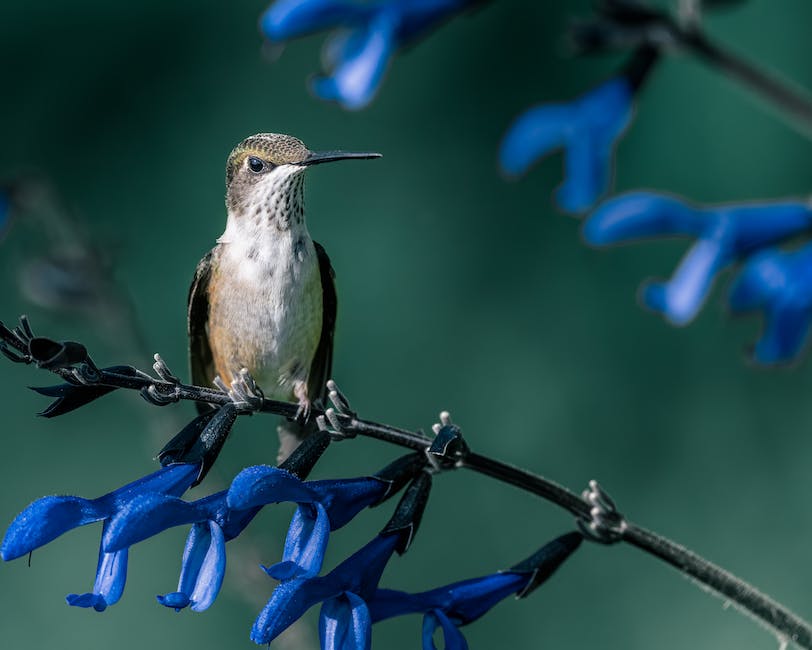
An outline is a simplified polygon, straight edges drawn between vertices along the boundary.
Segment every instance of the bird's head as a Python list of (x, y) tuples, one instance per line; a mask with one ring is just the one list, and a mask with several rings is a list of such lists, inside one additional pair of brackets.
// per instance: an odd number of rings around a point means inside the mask
[(226, 168), (226, 203), (230, 215), (260, 216), (262, 212), (271, 216), (276, 212), (300, 209), (301, 203), (303, 172), (312, 165), (341, 160), (378, 158), (381, 154), (336, 151), (312, 152), (297, 138), (282, 134), (262, 133), (248, 137), (235, 147), (229, 156)]

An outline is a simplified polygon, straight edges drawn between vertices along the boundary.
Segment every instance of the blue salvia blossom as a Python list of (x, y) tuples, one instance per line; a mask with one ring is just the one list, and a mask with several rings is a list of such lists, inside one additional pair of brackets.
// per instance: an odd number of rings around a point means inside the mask
[(812, 210), (809, 203), (798, 201), (784, 201), (706, 206), (694, 206), (674, 197), (646, 192), (624, 194), (604, 202), (585, 222), (582, 233), (586, 242), (596, 247), (645, 239), (677, 236), (693, 238), (695, 241), (668, 282), (648, 282), (642, 289), (642, 301), (648, 307), (662, 314), (673, 324), (685, 325), (695, 317), (711, 289), (715, 276), (722, 270), (759, 249), (793, 236), (812, 226)]
[(377, 501), (386, 494), (390, 484), (375, 478), (365, 478), (306, 482), (286, 470), (268, 466), (255, 466), (243, 470), (234, 480), (228, 489), (192, 502), (161, 494), (144, 494), (131, 501), (114, 516), (105, 531), (104, 549), (111, 552), (125, 548), (174, 526), (193, 524), (187, 539), (177, 591), (157, 598), (161, 604), (179, 610), (189, 605), (193, 611), (203, 611), (212, 605), (218, 594), (225, 574), (226, 562), (225, 544), (239, 535), (264, 505), (291, 501), (300, 504), (293, 518), (282, 562), (267, 570), (277, 577), (317, 574), (320, 569), (330, 530), (344, 525), (364, 508)]
[(430, 591), (414, 594), (377, 588), (387, 563), (395, 551), (399, 550), (409, 532), (402, 530), (394, 533), (382, 533), (324, 577), (296, 578), (282, 581), (257, 619), (250, 636), (257, 644), (268, 643), (316, 604), (322, 603), (319, 625), (322, 648), (326, 650), (351, 649), (364, 650), (371, 646), (371, 627), (374, 622), (400, 615), (415, 613), (424, 613), (423, 646), (425, 650), (434, 649), (433, 634), (438, 626), (443, 629), (446, 649), (453, 650), (468, 647), (458, 628), (482, 616), (499, 601), (512, 594), (524, 595), (546, 580), (578, 547), (582, 538), (579, 533), (571, 533), (551, 542), (526, 561), (508, 571), (452, 584)]
[(539, 159), (559, 149), (564, 149), (564, 181), (556, 191), (556, 201), (560, 208), (568, 212), (579, 213), (588, 209), (609, 186), (612, 174), (614, 149), (619, 138), (630, 122), (633, 114), (634, 87), (624, 75), (610, 80), (571, 102), (546, 104), (531, 108), (517, 118), (504, 137), (499, 154), (500, 165), (505, 173), (512, 176), (522, 175)]
[(458, 627), (469, 624), (482, 616), (499, 602), (510, 595), (525, 596), (549, 578), (557, 569), (581, 544), (583, 537), (578, 533), (568, 533), (548, 543), (527, 560), (509, 570), (440, 587), (429, 591), (413, 594), (387, 589), (378, 589), (368, 605), (372, 622), (407, 614), (424, 613), (422, 636), (423, 650), (436, 650), (433, 637), (437, 627), (442, 628), (444, 640), (443, 647), (447, 650), (467, 650), (467, 642)]
[(154, 493), (141, 495), (129, 503), (112, 518), (104, 533), (103, 548), (109, 552), (128, 547), (173, 526), (193, 524), (184, 549), (182, 569), (177, 592), (157, 597), (160, 603), (179, 610), (189, 605), (195, 611), (203, 611), (211, 606), (219, 592), (224, 577), (226, 562), (225, 543), (239, 535), (251, 521), (259, 509), (235, 510), (227, 507), (225, 490), (189, 503), (177, 497)]
[(812, 317), (812, 244), (807, 244), (794, 251), (767, 249), (751, 257), (746, 263), (731, 287), (729, 294), (729, 303), (732, 310), (739, 313), (761, 309), (764, 313), (764, 327), (762, 335), (756, 344), (753, 353), (754, 359), (760, 363), (771, 364), (790, 361), (797, 357), (807, 341)]
[(402, 542), (403, 532), (395, 532), (377, 536), (369, 543), (325, 576), (296, 577), (281, 582), (256, 620), (251, 631), (251, 639), (258, 644), (269, 643), (313, 606), (322, 602), (319, 625), (323, 650), (342, 648), (369, 648), (372, 622), (367, 602), (373, 598), (385, 567), (394, 552)]
[(270, 42), (282, 42), (318, 31), (333, 30), (324, 46), (323, 57), (326, 74), (312, 81), (311, 90), (320, 98), (337, 102), (347, 109), (361, 109), (373, 99), (391, 59), (400, 48), (414, 42), (448, 18), (480, 0), (376, 0), (369, 2), (346, 0), (276, 0), (263, 15), (260, 22), (262, 32)]
[[(186, 491), (196, 479), (199, 471), (199, 464), (172, 464), (96, 499), (89, 499), (73, 496), (49, 496), (37, 500), (16, 517), (8, 529), (0, 548), (0, 555), (7, 561), (23, 556), (48, 543), (71, 529), (98, 521), (103, 521), (103, 537), (107, 534), (111, 520), (143, 495), (177, 496)], [(128, 549), (125, 545), (109, 553), (101, 546), (94, 587), (91, 593), (68, 595), (67, 602), (71, 605), (94, 608), (98, 612), (120, 600), (126, 580)]]
[(286, 482), (284, 470), (268, 466), (255, 466), (242, 471), (233, 481), (228, 493), (228, 504), (235, 508), (253, 508), (280, 501), (296, 502), (298, 506), (293, 516), (285, 543), (282, 561), (265, 570), (278, 580), (317, 575), (321, 569), (324, 555), (330, 532), (343, 526), (362, 510), (381, 501), (389, 492), (391, 484), (375, 476), (347, 479), (300, 482), (299, 486), (287, 486), (286, 498), (280, 500), (280, 482)]

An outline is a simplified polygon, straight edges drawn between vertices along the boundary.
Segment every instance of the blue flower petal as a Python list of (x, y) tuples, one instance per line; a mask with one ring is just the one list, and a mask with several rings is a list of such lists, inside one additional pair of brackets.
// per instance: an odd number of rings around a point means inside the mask
[(468, 645), (466, 639), (450, 619), (441, 610), (432, 610), (424, 616), (423, 622), (422, 633), (423, 650), (438, 650), (434, 641), (434, 633), (439, 625), (443, 630), (444, 642), (443, 646), (444, 650), (468, 650)]
[(608, 188), (611, 179), (613, 153), (617, 141), (631, 120), (633, 111), (633, 91), (626, 77), (617, 77), (606, 82), (572, 102), (544, 105), (530, 109), (518, 118), (506, 133), (500, 148), (499, 160), (503, 170), (510, 175), (524, 174), (537, 160), (561, 147), (565, 150), (565, 179), (556, 195), (559, 206), (568, 212), (579, 213), (589, 208)]
[(748, 261), (743, 267), (736, 280), (731, 286), (728, 297), (729, 304), (734, 311), (749, 311), (759, 308), (776, 296), (789, 291), (792, 281), (791, 274), (786, 264), (786, 257), (776, 250), (770, 249), (753, 256)]
[(66, 596), (66, 601), (68, 605), (83, 608), (91, 608), (98, 612), (102, 612), (106, 610), (107, 604), (103, 596), (95, 593), (89, 592), (82, 594), (70, 594)]
[(92, 500), (71, 496), (48, 496), (37, 500), (16, 517), (7, 530), (0, 549), (1, 557), (7, 561), (26, 555), (33, 550), (50, 542), (71, 529), (103, 519), (110, 514), (106, 504), (98, 500)]
[(266, 570), (268, 574), (278, 580), (284, 580), (296, 577), (306, 577), (318, 575), (321, 569), (330, 530), (330, 523), (325, 508), (320, 503), (299, 506), (293, 516), (286, 539), (282, 561)]
[(599, 246), (658, 236), (666, 237), (677, 236), (694, 237), (697, 241), (689, 250), (669, 281), (649, 283), (643, 287), (642, 298), (644, 304), (663, 315), (673, 324), (684, 325), (695, 317), (711, 290), (716, 275), (739, 259), (759, 249), (790, 237), (812, 226), (812, 210), (807, 203), (790, 201), (704, 207), (693, 206), (672, 197), (643, 192), (627, 194), (604, 202), (584, 223), (583, 236), (588, 243)]
[(311, 84), (311, 90), (319, 98), (340, 103), (343, 107), (352, 110), (363, 108), (372, 101), (383, 77), (395, 48), (394, 37), (395, 24), (394, 17), (383, 11), (362, 31), (356, 30), (348, 37), (341, 40), (341, 48), (328, 41), (327, 50), (336, 64), (334, 69), (328, 71), (328, 76), (314, 78)]
[(527, 172), (538, 160), (564, 145), (573, 127), (574, 113), (567, 105), (552, 104), (535, 107), (527, 111), (517, 118), (504, 137), (500, 148), (499, 159), (503, 171), (510, 176), (518, 176)]
[(103, 553), (98, 566), (96, 581), (94, 585), (94, 592), (100, 594), (105, 600), (108, 606), (115, 604), (119, 601), (123, 592), (126, 580), (128, 560), (128, 550), (124, 549), (113, 553)]
[(386, 564), (393, 554), (401, 539), (401, 534), (394, 534), (379, 535), (324, 577), (295, 578), (281, 582), (256, 620), (251, 633), (252, 640), (259, 644), (269, 643), (279, 634), (299, 618), (314, 604), (325, 601), (346, 592), (352, 593), (365, 602), (373, 596)]
[(66, 597), (67, 603), (72, 606), (87, 608), (92, 608), (99, 612), (103, 611), (108, 607), (118, 602), (122, 595), (126, 580), (128, 557), (127, 549), (113, 553), (107, 553), (101, 552), (98, 563), (96, 579), (92, 593), (79, 594), (71, 594)]
[(325, 506), (330, 518), (331, 530), (337, 530), (353, 519), (361, 510), (372, 505), (382, 498), (389, 488), (389, 484), (385, 481), (375, 477), (363, 477), (359, 478), (313, 481), (307, 483), (316, 500)]
[(368, 650), (371, 646), (371, 621), (368, 609), (363, 599), (349, 591), (339, 596), (326, 601), (322, 606), (320, 614), (319, 627), (321, 646), (323, 650)]
[(280, 583), (274, 591), (270, 599), (257, 618), (253, 625), (250, 637), (256, 644), (268, 644), (303, 615), (310, 607), (330, 597), (337, 595), (340, 591), (333, 588), (321, 578), (295, 579)]
[(201, 513), (195, 502), (186, 502), (179, 498), (156, 493), (140, 494), (118, 510), (111, 519), (103, 537), (103, 548), (109, 552), (128, 547), (155, 535), (171, 527), (193, 523), (205, 518), (205, 513)]
[(304, 0), (277, 0), (262, 16), (260, 22), (261, 31), (269, 40), (282, 41), (299, 37), (337, 25), (363, 20), (370, 12), (370, 7), (346, 1)]
[(764, 311), (765, 323), (763, 334), (755, 346), (754, 357), (759, 363), (772, 364), (787, 362), (798, 356), (807, 341), (812, 317), (812, 243), (790, 253), (775, 249), (766, 250), (749, 259), (731, 288), (729, 295), (729, 302), (732, 309), (739, 312), (760, 309)]
[(314, 498), (312, 493), (303, 481), (287, 471), (274, 467), (263, 465), (248, 467), (240, 472), (233, 480), (227, 493), (226, 504), (231, 510), (244, 510), (273, 503), (288, 502), (294, 502), (298, 503), (311, 502)]
[(280, 42), (324, 29), (336, 28), (326, 41), (322, 55), (327, 75), (316, 79), (311, 84), (311, 90), (320, 98), (338, 102), (344, 107), (352, 110), (362, 108), (372, 100), (395, 51), (413, 42), (443, 20), (479, 0), (385, 0), (374, 2), (348, 2), (344, 0), (278, 0), (262, 16), (260, 26), (265, 36), (273, 42)]
[(571, 136), (564, 161), (564, 180), (555, 193), (557, 204), (568, 212), (576, 213), (586, 211), (608, 187), (611, 176), (611, 149), (596, 141), (595, 135), (589, 131), (583, 130), (575, 133)]
[(191, 486), (198, 474), (200, 463), (174, 463), (161, 468), (100, 498), (99, 501), (111, 501), (115, 504), (126, 503), (135, 496), (144, 493), (155, 492), (175, 496), (181, 496)]
[(716, 242), (701, 239), (693, 246), (680, 263), (669, 282), (650, 282), (644, 285), (642, 297), (644, 304), (653, 310), (663, 314), (672, 324), (680, 326), (688, 323), (696, 316), (709, 293), (715, 276), (723, 268), (729, 264), (730, 260), (721, 246)]
[(367, 601), (373, 596), (386, 565), (400, 542), (400, 534), (379, 535), (333, 570), (328, 576), (335, 584), (342, 586), (342, 591), (351, 591)]
[(178, 612), (190, 604), (190, 598), (186, 593), (180, 592), (173, 592), (162, 596), (158, 595), (156, 598), (159, 603)]
[(807, 342), (812, 316), (808, 305), (802, 307), (789, 304), (776, 306), (767, 318), (764, 330), (754, 349), (754, 358), (759, 362), (765, 364), (774, 364), (788, 361), (798, 356)]
[(369, 601), (371, 615), (374, 622), (406, 614), (431, 611), (440, 608), (461, 623), (469, 623), (483, 615), (496, 604), (505, 598), (520, 591), (525, 587), (532, 576), (528, 573), (507, 571), (458, 582), (425, 592), (411, 594), (399, 591), (386, 589), (378, 589)]
[(208, 521), (209, 535), (209, 545), (205, 550), (205, 554), (200, 564), (199, 572), (190, 598), (192, 610), (197, 612), (204, 611), (209, 608), (216, 598), (222, 585), (226, 564), (225, 541), (222, 529), (214, 521)]
[[(475, 579), (458, 582), (446, 588), (444, 594), (437, 589), (438, 602), (443, 604), (446, 612), (457, 621), (467, 624), (482, 616), (500, 601), (522, 590), (530, 577), (526, 574), (506, 571)], [(433, 598), (428, 596), (429, 601)]]
[(586, 242), (594, 246), (602, 246), (633, 241), (657, 236), (680, 235), (692, 235), (697, 236), (702, 232), (705, 221), (693, 208), (673, 197), (644, 192), (635, 192), (626, 194), (603, 201), (584, 223), (582, 233)]
[(178, 585), (178, 591), (162, 596), (157, 597), (160, 603), (177, 611), (189, 604), (211, 541), (211, 532), (207, 522), (193, 524), (191, 528), (185, 544), (180, 578)]

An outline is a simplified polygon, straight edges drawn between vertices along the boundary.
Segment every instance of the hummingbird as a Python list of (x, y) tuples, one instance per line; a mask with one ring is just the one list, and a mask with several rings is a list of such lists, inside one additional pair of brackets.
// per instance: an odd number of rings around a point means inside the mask
[[(226, 168), (226, 227), (216, 244), (198, 263), (188, 296), (188, 334), (192, 383), (208, 387), (218, 375), (227, 388), (245, 368), (268, 398), (299, 403), (296, 418), (279, 426), (280, 445), (279, 460), (284, 459), (313, 426), (309, 419), (312, 405), (323, 401), (331, 371), (337, 307), (334, 272), (324, 248), (310, 237), (304, 218), (304, 172), (313, 165), (342, 160), (379, 158), (381, 154), (336, 151), (312, 152), (297, 138), (282, 134), (262, 133), (245, 138), (228, 156)], [(211, 407), (198, 402), (199, 412)]]

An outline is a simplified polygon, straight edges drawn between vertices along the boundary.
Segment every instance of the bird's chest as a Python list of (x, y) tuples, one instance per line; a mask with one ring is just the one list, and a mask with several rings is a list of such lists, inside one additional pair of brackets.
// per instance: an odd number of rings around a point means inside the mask
[(258, 249), (224, 251), (213, 275), (210, 292), (209, 339), (217, 371), (227, 381), (243, 367), (248, 369), (269, 397), (288, 399), (296, 382), (306, 381), (322, 330), (322, 292), (317, 257), (310, 239), (287, 244), (283, 242)]

